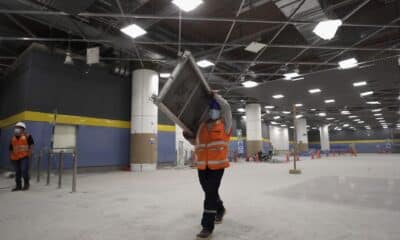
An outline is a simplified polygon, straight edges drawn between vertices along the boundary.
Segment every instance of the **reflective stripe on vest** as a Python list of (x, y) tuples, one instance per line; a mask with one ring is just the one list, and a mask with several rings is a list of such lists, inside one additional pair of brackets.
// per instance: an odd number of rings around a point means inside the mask
[(210, 147), (218, 145), (227, 145), (229, 144), (225, 141), (213, 141), (215, 142), (211, 142), (206, 145), (209, 147)]
[(208, 162), (208, 165), (216, 165), (230, 162), (226, 159), (227, 160), (210, 160), (206, 161)]

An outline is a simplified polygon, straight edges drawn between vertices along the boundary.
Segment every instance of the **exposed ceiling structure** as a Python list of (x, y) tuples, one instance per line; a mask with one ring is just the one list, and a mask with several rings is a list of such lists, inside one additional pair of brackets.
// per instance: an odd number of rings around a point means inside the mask
[[(0, 74), (4, 75), (19, 55), (33, 42), (39, 42), (53, 48), (70, 49), (74, 56), (85, 55), (87, 47), (100, 46), (101, 61), (113, 67), (124, 66), (131, 70), (141, 67), (149, 67), (161, 72), (171, 72), (181, 51), (190, 50), (198, 60), (207, 59), (216, 65), (203, 70), (211, 85), (229, 99), (235, 111), (246, 103), (253, 102), (276, 106), (264, 117), (265, 121), (274, 121), (273, 117), (280, 115), (279, 124), (290, 125), (292, 118), (281, 111), (291, 111), (293, 104), (300, 102), (304, 105), (297, 110), (308, 118), (311, 126), (328, 122), (337, 127), (347, 124), (356, 127), (381, 127), (380, 123), (373, 114), (382, 113), (386, 122), (395, 126), (399, 120), (400, 68), (397, 63), (400, 53), (400, 0), (234, 0), (204, 0), (200, 6), (191, 12), (182, 12), (169, 0), (86, 0), (74, 1), (52, 0), (2, 0), (0, 4)], [(343, 23), (332, 40), (324, 40), (312, 32), (314, 28), (321, 20), (340, 19)], [(133, 22), (148, 33), (133, 40), (119, 30)], [(348, 70), (338, 70), (338, 61), (353, 57), (358, 60), (360, 67)], [(284, 74), (296, 69), (305, 79), (295, 82), (283, 80)], [(252, 41), (267, 45), (256, 53), (244, 50)], [(363, 123), (357, 124), (340, 112), (347, 109)], [(242, 88), (242, 81), (251, 80), (261, 84), (255, 88)], [(366, 81), (367, 85), (357, 89), (351, 84), (358, 81)], [(307, 93), (311, 88), (319, 88), (323, 91), (316, 95)], [(278, 100), (271, 98), (276, 93), (284, 94), (285, 98)], [(359, 96), (364, 91), (374, 91), (371, 95), (364, 97)], [(335, 99), (335, 103), (325, 104), (326, 99)], [(368, 105), (373, 101), (379, 101), (380, 105)], [(371, 112), (375, 109), (383, 109), (379, 112)], [(315, 114), (327, 113), (322, 117)]]

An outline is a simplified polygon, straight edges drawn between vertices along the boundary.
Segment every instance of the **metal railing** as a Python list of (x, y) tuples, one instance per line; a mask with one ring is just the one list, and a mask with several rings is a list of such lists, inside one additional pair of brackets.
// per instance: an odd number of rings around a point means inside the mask
[(51, 149), (44, 149), (40, 150), (38, 154), (34, 154), (32, 157), (35, 162), (36, 166), (36, 181), (38, 184), (41, 180), (42, 167), (42, 163), (46, 160), (45, 158), (47, 155), (46, 174), (46, 185), (49, 186), (51, 182), (52, 164), (53, 160), (58, 162), (57, 171), (58, 180), (57, 185), (58, 189), (61, 189), (63, 184), (63, 180), (65, 157), (66, 154), (72, 154), (72, 193), (76, 192), (77, 186), (77, 162), (78, 160), (76, 150), (75, 148), (55, 148)]

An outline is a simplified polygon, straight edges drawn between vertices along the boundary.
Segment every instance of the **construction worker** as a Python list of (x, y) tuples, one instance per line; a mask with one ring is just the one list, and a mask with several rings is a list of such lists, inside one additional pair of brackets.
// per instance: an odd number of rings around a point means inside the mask
[[(29, 159), (31, 155), (34, 142), (32, 136), (26, 133), (26, 125), (22, 122), (18, 122), (15, 126), (14, 131), (14, 135), (12, 138), (9, 148), (10, 154), (10, 158), (13, 166), (15, 170), (15, 177), (16, 187), (12, 191), (28, 190), (30, 186), (29, 179)], [(24, 180), (24, 186), (22, 189), (21, 176)]]
[(218, 192), (225, 168), (229, 167), (228, 154), (228, 148), (230, 139), (232, 123), (232, 117), (230, 105), (226, 100), (216, 93), (212, 91), (212, 99), (209, 106), (209, 116), (203, 121), (198, 130), (196, 138), (190, 135), (186, 132), (183, 133), (185, 138), (195, 146), (197, 161), (198, 174), (201, 186), (205, 194), (204, 207), (201, 223), (203, 228), (196, 238), (202, 240), (210, 238), (213, 231), (215, 223), (221, 223), (226, 211), (222, 201)]

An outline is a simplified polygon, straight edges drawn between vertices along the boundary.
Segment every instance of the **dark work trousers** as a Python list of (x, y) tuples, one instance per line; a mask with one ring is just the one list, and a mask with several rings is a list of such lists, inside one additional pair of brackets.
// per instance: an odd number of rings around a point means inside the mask
[(211, 231), (212, 232), (214, 228), (215, 219), (217, 212), (219, 213), (224, 210), (223, 202), (220, 198), (218, 191), (224, 171), (224, 169), (218, 170), (211, 170), (207, 168), (206, 170), (198, 170), (198, 172), (200, 183), (205, 194), (204, 209), (201, 223), (202, 227)]
[(29, 182), (29, 159), (28, 157), (17, 160), (13, 160), (11, 161), (14, 167), (15, 173), (15, 179), (16, 185), (19, 189), (20, 188), (22, 187), (21, 178), (23, 178), (25, 183), (25, 184)]

